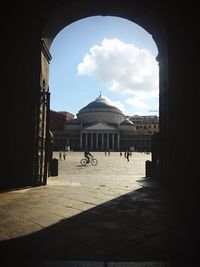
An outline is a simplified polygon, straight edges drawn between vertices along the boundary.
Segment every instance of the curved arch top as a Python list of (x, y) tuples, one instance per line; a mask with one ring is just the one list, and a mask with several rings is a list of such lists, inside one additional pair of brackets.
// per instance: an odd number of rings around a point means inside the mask
[(55, 12), (47, 22), (43, 30), (42, 34), (42, 38), (45, 42), (49, 49), (55, 37), (63, 28), (72, 23), (79, 20), (83, 19), (87, 17), (96, 16), (114, 16), (124, 18), (129, 20), (137, 24), (145, 29), (152, 37), (157, 45), (159, 54), (161, 53), (167, 41), (167, 34), (165, 28), (163, 24), (156, 15), (152, 13), (150, 9), (136, 1), (131, 1), (132, 8), (130, 9), (130, 1), (123, 1), (117, 2), (113, 0), (107, 1), (101, 0), (91, 1), (87, 0), (83, 1), (75, 0), (67, 4), (56, 10)]

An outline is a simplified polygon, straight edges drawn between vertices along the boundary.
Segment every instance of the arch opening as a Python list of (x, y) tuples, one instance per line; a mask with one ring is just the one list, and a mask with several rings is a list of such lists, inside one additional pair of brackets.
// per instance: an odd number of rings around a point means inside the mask
[[(73, 22), (83, 19), (86, 17), (90, 17), (98, 15), (103, 16), (115, 16), (127, 19), (135, 23), (145, 29), (151, 35), (157, 46), (158, 50), (157, 60), (159, 63), (159, 125), (160, 131), (159, 136), (156, 136), (153, 141), (154, 147), (154, 162), (158, 165), (159, 161), (159, 167), (154, 165), (155, 170), (157, 168), (156, 172), (156, 176), (159, 176), (159, 179), (162, 180), (162, 173), (166, 174), (167, 158), (167, 144), (166, 140), (167, 122), (167, 98), (167, 90), (168, 86), (167, 73), (168, 60), (167, 55), (167, 39), (166, 32), (163, 26), (159, 20), (150, 11), (139, 5), (138, 5), (136, 9), (128, 14), (121, 9), (119, 10), (116, 6), (116, 10), (110, 11), (105, 11), (106, 7), (100, 8), (99, 11), (91, 11), (90, 9), (84, 8), (81, 16), (77, 14), (73, 16), (71, 14), (69, 17), (69, 9), (67, 6), (63, 7), (57, 11), (47, 23), (42, 34), (42, 41), (43, 47), (47, 52), (48, 58), (44, 59), (44, 53), (42, 54), (43, 60), (41, 71), (41, 81), (45, 80), (48, 84), (49, 78), (49, 70), (50, 54), (48, 55), (49, 50), (56, 35), (65, 27)], [(159, 141), (165, 139), (165, 144)], [(73, 14), (77, 12), (74, 10)]]

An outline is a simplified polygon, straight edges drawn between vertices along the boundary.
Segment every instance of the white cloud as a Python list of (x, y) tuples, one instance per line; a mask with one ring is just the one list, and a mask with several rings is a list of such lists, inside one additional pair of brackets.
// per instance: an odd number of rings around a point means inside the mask
[(107, 39), (105, 38), (100, 45), (95, 45), (91, 48), (89, 53), (84, 57), (82, 62), (78, 66), (78, 74), (83, 75), (87, 75), (96, 79), (108, 86), (110, 90), (124, 94), (130, 94), (134, 95), (139, 92), (150, 93), (154, 92), (158, 92), (158, 65), (156, 61), (149, 51), (142, 49), (138, 48), (133, 44), (124, 43), (124, 42), (118, 39)]
[(144, 109), (148, 108), (148, 105), (143, 101), (139, 98), (137, 97), (133, 97), (135, 98), (129, 98), (126, 100), (126, 104), (127, 103), (135, 108)]
[(131, 108), (132, 111), (136, 114), (146, 114), (152, 111), (149, 110), (155, 110), (159, 109), (157, 108), (159, 104), (157, 103), (155, 107), (155, 103), (158, 102), (158, 94), (154, 93), (156, 92), (154, 91), (150, 92), (146, 92), (148, 93), (142, 92), (136, 92), (134, 96), (127, 99), (125, 101)]

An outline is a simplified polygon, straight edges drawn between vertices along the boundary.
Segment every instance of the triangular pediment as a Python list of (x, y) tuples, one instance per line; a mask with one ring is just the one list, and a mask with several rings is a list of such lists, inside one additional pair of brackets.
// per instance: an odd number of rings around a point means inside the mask
[(104, 124), (105, 123), (99, 123), (92, 125), (84, 128), (87, 130), (116, 130), (116, 128), (112, 126)]

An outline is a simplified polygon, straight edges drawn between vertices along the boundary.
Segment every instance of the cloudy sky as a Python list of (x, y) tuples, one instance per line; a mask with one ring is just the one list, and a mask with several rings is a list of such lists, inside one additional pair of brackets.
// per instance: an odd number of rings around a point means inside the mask
[(125, 115), (151, 115), (158, 114), (158, 63), (155, 59), (158, 53), (156, 45), (149, 33), (136, 24), (125, 19), (107, 16), (96, 16), (83, 19), (71, 24), (62, 30), (55, 38), (50, 49), (52, 57), (50, 65), (50, 74), (49, 83), (51, 95), (51, 109), (58, 111), (67, 111), (76, 115), (79, 110), (97, 98), (100, 94), (106, 98), (114, 105), (121, 109)]

